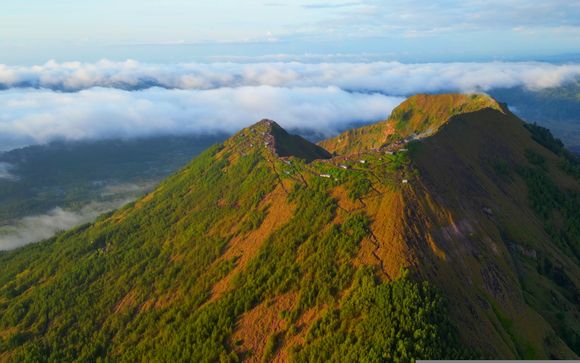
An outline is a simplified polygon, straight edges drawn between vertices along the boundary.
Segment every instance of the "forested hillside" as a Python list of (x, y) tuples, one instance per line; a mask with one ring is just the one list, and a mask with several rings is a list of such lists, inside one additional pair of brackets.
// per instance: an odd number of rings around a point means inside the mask
[(410, 99), (393, 112), (389, 121), (349, 132), (317, 146), (287, 133), (273, 121), (264, 120), (210, 148), (143, 198), (84, 226), (60, 234), (46, 241), (0, 255), (0, 361), (25, 361), (359, 361), (411, 362), (416, 359), (493, 358), (577, 358), (580, 353), (578, 295), (580, 220), (579, 162), (545, 129), (524, 123), (492, 98), (480, 95), (421, 96)]

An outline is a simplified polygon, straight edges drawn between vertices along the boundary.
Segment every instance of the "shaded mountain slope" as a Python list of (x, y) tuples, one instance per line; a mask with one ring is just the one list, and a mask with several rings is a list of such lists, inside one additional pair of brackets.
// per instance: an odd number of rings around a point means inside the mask
[(495, 98), (507, 103), (519, 117), (529, 122), (537, 123), (548, 128), (557, 137), (563, 140), (569, 149), (576, 150), (576, 154), (580, 148), (580, 121), (578, 117), (580, 113), (580, 77), (558, 86), (544, 89), (535, 90), (531, 90), (524, 87), (518, 87), (502, 88), (490, 90), (491, 95)]
[[(545, 130), (523, 122), (484, 96), (421, 97), (405, 106), (414, 126), (400, 124), (400, 139), (368, 138), (389, 132), (390, 123), (376, 124), (374, 134), (356, 129), (349, 136), (349, 143), (333, 149), (334, 157), (306, 141), (288, 135), (275, 123), (265, 119), (202, 154), (144, 198), (88, 225), (63, 233), (48, 241), (0, 255), (0, 360), (24, 360), (89, 361), (103, 358), (124, 361), (182, 360), (199, 361), (349, 361), (365, 359), (408, 362), (413, 358), (453, 358), (478, 356), (501, 358), (572, 358), (578, 354), (578, 269), (579, 203), (578, 164)], [(437, 128), (428, 134), (421, 117)], [(419, 141), (404, 141), (411, 135), (425, 134)]]
[(417, 237), (419, 241), (433, 241), (440, 251), (440, 256), (426, 254), (420, 269), (433, 281), (459, 300), (451, 310), (464, 328), (463, 332), (468, 339), (497, 352), (500, 357), (510, 353), (519, 358), (551, 357), (556, 358), (571, 357), (579, 353), (578, 336), (580, 322), (578, 309), (580, 218), (580, 186), (577, 179), (565, 172), (568, 160), (534, 141), (535, 126), (526, 126), (511, 113), (486, 109), (456, 116), (434, 136), (426, 139), (413, 150), (413, 164), (420, 175), (415, 182), (419, 184), (412, 190), (409, 215), (430, 226), (419, 231)]
[(272, 136), (274, 149), (277, 155), (281, 157), (285, 157), (292, 156), (303, 159), (309, 162), (316, 159), (327, 159), (331, 157), (330, 153), (324, 149), (312, 143), (297, 135), (292, 135), (288, 133), (276, 123), (270, 120), (264, 120), (260, 122), (265, 124)]

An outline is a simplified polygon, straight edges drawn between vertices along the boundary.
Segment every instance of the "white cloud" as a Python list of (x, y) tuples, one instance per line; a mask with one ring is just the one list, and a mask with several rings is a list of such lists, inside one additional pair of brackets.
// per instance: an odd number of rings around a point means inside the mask
[(444, 63), (429, 63), (407, 64), (396, 62), (347, 63), (323, 63), (311, 64), (295, 62), (283, 63), (212, 63), (150, 64), (133, 61), (115, 62), (105, 60), (95, 63), (84, 63), (76, 62), (58, 63), (51, 61), (43, 65), (29, 67), (0, 65), (0, 88), (29, 87), (46, 88), (55, 90), (74, 91), (96, 87), (118, 88), (131, 90), (149, 88), (153, 86), (172, 89), (199, 89), (204, 90), (228, 87), (260, 86), (289, 87), (324, 87), (335, 86), (346, 90), (361, 91), (374, 91), (394, 95), (405, 95), (421, 92), (435, 92), (443, 89), (462, 91), (487, 90), (498, 87), (522, 86), (534, 89), (557, 86), (580, 75), (580, 64), (555, 65), (547, 63), (531, 62)]
[(136, 183), (130, 183), (110, 184), (105, 186), (101, 194), (106, 197), (124, 195), (137, 195), (142, 193), (155, 187), (156, 183), (152, 182), (143, 182), (138, 184)]
[(234, 132), (263, 118), (270, 118), (278, 121), (286, 128), (302, 128), (316, 131), (329, 135), (351, 122), (368, 122), (386, 118), (392, 109), (404, 99), (397, 97), (392, 97), (379, 94), (351, 93), (335, 87), (318, 87), (284, 88), (265, 86), (225, 88), (207, 90), (188, 90), (153, 88), (137, 91), (102, 88), (94, 88), (72, 93), (65, 93), (48, 90), (12, 89), (0, 92), (0, 145), (4, 139), (19, 140), (22, 145), (40, 143), (61, 138), (75, 140), (101, 138), (119, 138), (165, 134)]
[(110, 202), (92, 202), (86, 205), (77, 211), (63, 209), (58, 207), (45, 214), (25, 217), (13, 225), (0, 230), (0, 250), (9, 250), (34, 242), (49, 238), (56, 233), (93, 220), (101, 214), (119, 207), (128, 202), (130, 200), (119, 200)]
[(0, 162), (0, 180), (4, 179), (5, 180), (18, 180), (17, 176), (12, 173), (12, 170), (15, 168), (12, 164), (4, 162)]
[(402, 97), (417, 93), (486, 91), (502, 87), (523, 87), (537, 89), (557, 86), (580, 77), (580, 64), (555, 64), (532, 62), (446, 63), (405, 64), (400, 62), (326, 63), (273, 62), (269, 63), (151, 64), (133, 61), (115, 62), (105, 60), (95, 63), (57, 63), (52, 61), (40, 66), (0, 66), (0, 104), (0, 145), (6, 149), (63, 138), (76, 140), (100, 138), (117, 138), (163, 134), (234, 132), (262, 118), (273, 118), (288, 128), (308, 129), (330, 135), (353, 122), (372, 122), (387, 117), (392, 108), (402, 101)]

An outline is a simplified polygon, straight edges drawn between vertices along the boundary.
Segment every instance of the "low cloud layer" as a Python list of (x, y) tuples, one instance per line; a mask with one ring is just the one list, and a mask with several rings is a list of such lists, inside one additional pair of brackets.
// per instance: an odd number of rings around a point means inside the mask
[(17, 180), (17, 176), (12, 173), (13, 168), (14, 169), (13, 165), (5, 162), (0, 162), (0, 180)]
[(232, 133), (262, 118), (273, 118), (285, 127), (306, 129), (328, 135), (356, 122), (371, 122), (386, 118), (392, 109), (409, 94), (448, 91), (468, 92), (483, 91), (506, 87), (523, 87), (534, 90), (558, 86), (580, 77), (580, 64), (559, 65), (533, 62), (445, 63), (406, 64), (398, 62), (343, 63), (230, 63), (150, 64), (133, 61), (113, 62), (104, 60), (96, 63), (57, 63), (52, 61), (43, 65), (30, 67), (0, 65), (0, 126), (0, 150), (61, 139), (123, 138), (164, 134), (204, 134), (216, 132)]
[(7, 227), (3, 227), (0, 231), (0, 250), (9, 250), (34, 242), (49, 238), (59, 231), (66, 230), (78, 225), (92, 221), (101, 214), (119, 207), (128, 202), (128, 200), (120, 200), (111, 202), (93, 202), (85, 206), (78, 211), (66, 210), (58, 207), (47, 213), (42, 215), (31, 216), (23, 218), (13, 226)]
[(396, 62), (347, 63), (323, 63), (311, 64), (295, 62), (285, 63), (212, 63), (150, 64), (133, 61), (117, 62), (104, 60), (96, 63), (85, 63), (75, 62), (59, 63), (52, 61), (42, 65), (28, 67), (0, 65), (0, 89), (30, 87), (66, 91), (75, 91), (96, 87), (117, 88), (131, 90), (155, 87), (174, 89), (192, 89), (206, 90), (227, 87), (261, 86), (286, 87), (324, 87), (333, 86), (352, 91), (372, 91), (395, 95), (405, 95), (422, 92), (435, 92), (441, 90), (472, 91), (485, 91), (493, 88), (521, 86), (533, 89), (553, 87), (580, 76), (580, 64), (562, 65), (534, 62), (441, 63), (429, 63), (407, 64)]
[(317, 88), (283, 88), (267, 86), (224, 88), (209, 90), (173, 90), (154, 88), (138, 91), (128, 91), (116, 89), (95, 88), (72, 93), (65, 93), (48, 90), (14, 89), (0, 92), (0, 145), (18, 144), (23, 145), (41, 143), (62, 138), (73, 140), (104, 138), (123, 138), (163, 134), (234, 132), (263, 118), (278, 120), (284, 127), (310, 129), (327, 135), (352, 122), (368, 122), (385, 118), (403, 98), (374, 94), (350, 93), (335, 87)]

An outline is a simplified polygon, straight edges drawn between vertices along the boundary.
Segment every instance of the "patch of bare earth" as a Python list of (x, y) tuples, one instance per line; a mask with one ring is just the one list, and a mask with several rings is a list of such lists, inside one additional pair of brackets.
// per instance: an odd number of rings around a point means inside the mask
[(0, 362), (8, 362), (10, 360), (12, 353), (10, 352), (6, 352), (4, 353), (0, 353)]
[(0, 338), (4, 339), (8, 339), (11, 335), (17, 332), (19, 330), (15, 327), (11, 327), (3, 330), (0, 330)]
[(274, 362), (280, 363), (289, 361), (289, 354), (290, 348), (300, 344), (300, 345), (304, 344), (307, 333), (311, 325), (318, 317), (322, 315), (325, 310), (324, 308), (316, 307), (307, 310), (298, 320), (294, 325), (297, 329), (297, 334), (286, 336), (280, 341), (278, 350), (272, 360)]
[(296, 292), (290, 292), (261, 303), (241, 316), (231, 337), (231, 345), (237, 353), (241, 355), (246, 362), (260, 362), (262, 358), (267, 340), (272, 334), (281, 332), (286, 329), (285, 322), (281, 316), (283, 311), (290, 311), (297, 300)]
[(389, 192), (385, 191), (379, 197), (365, 200), (366, 207), (366, 211), (371, 220), (371, 235), (363, 240), (358, 254), (353, 262), (355, 266), (360, 265), (372, 265), (377, 266), (380, 270), (388, 279), (392, 279), (398, 276), (402, 268), (411, 265), (410, 256), (412, 256), (409, 247), (405, 241), (403, 231), (403, 221), (400, 217), (404, 207), (404, 203), (401, 194), (397, 192)]
[(358, 200), (353, 200), (348, 197), (348, 193), (344, 186), (338, 186), (331, 191), (331, 195), (337, 202), (338, 207), (339, 211), (338, 211), (337, 215), (347, 216), (351, 213), (364, 208), (364, 205)]
[(222, 256), (215, 262), (218, 263), (224, 260), (229, 260), (237, 258), (236, 265), (229, 274), (215, 284), (212, 289), (212, 295), (209, 301), (213, 301), (219, 298), (229, 288), (231, 280), (238, 272), (242, 270), (252, 258), (256, 256), (259, 250), (267, 238), (274, 231), (288, 222), (293, 215), (294, 211), (294, 207), (287, 203), (286, 193), (279, 184), (270, 194), (266, 196), (262, 202), (262, 207), (268, 207), (267, 215), (259, 227), (255, 230), (243, 235), (236, 236), (230, 241), (226, 250)]
[(115, 307), (114, 312), (117, 313), (122, 312), (120, 311), (125, 311), (131, 308), (135, 305), (137, 297), (137, 291), (136, 289), (132, 289), (119, 301)]

